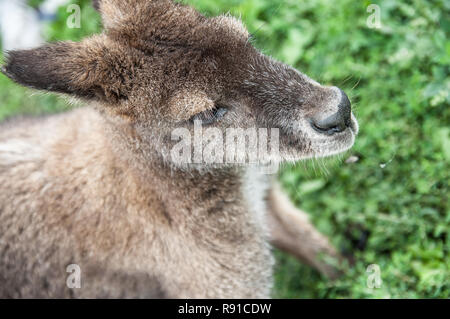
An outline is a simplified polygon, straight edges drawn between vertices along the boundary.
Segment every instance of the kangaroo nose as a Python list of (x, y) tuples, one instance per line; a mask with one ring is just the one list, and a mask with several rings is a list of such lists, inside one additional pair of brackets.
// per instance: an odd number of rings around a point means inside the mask
[(339, 104), (337, 113), (327, 117), (323, 118), (318, 117), (311, 119), (311, 124), (313, 128), (317, 131), (328, 135), (332, 135), (343, 131), (348, 128), (351, 124), (351, 104), (349, 100), (347, 95), (340, 89), (341, 95), (341, 99)]

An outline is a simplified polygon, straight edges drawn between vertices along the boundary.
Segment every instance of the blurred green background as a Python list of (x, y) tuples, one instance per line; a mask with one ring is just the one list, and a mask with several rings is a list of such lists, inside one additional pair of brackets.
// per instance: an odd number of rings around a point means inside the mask
[[(449, 76), (450, 54), (450, 0), (376, 1), (381, 10), (381, 29), (371, 28), (367, 25), (369, 1), (334, 0), (187, 0), (208, 16), (228, 12), (242, 18), (255, 38), (255, 45), (264, 52), (292, 65), (322, 83), (340, 86), (350, 95), (362, 130), (353, 150), (337, 159), (303, 163), (284, 167), (280, 174), (281, 181), (297, 205), (310, 213), (311, 220), (342, 251), (353, 259), (354, 264), (345, 268), (343, 277), (333, 282), (281, 252), (277, 252), (274, 298), (450, 298), (450, 214), (449, 207), (450, 117), (449, 102), (450, 80)], [(4, 76), (0, 74), (0, 119), (23, 113), (36, 114), (66, 110), (70, 107), (65, 101), (50, 94), (37, 94), (14, 84)], [(88, 0), (72, 1), (82, 6), (81, 29), (69, 29), (66, 25), (67, 12), (65, 7), (60, 8), (57, 20), (47, 25), (45, 34), (49, 40), (76, 40), (101, 30), (98, 14), (91, 8)], [(372, 264), (380, 265), (382, 284), (380, 288), (368, 288), (367, 281), (370, 274), (366, 268)]]

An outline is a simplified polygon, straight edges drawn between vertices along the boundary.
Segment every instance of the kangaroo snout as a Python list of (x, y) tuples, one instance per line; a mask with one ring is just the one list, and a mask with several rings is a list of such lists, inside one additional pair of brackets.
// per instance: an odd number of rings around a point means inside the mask
[(328, 135), (332, 135), (336, 133), (339, 133), (344, 131), (351, 126), (351, 104), (349, 99), (347, 95), (340, 89), (338, 89), (341, 95), (340, 97), (340, 101), (337, 107), (338, 111), (331, 115), (327, 116), (323, 116), (323, 114), (318, 114), (314, 116), (310, 119), (311, 126), (318, 132)]

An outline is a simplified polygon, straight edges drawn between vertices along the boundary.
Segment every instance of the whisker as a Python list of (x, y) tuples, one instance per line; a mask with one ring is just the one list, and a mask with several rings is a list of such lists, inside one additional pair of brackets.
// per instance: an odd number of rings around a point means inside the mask
[[(259, 27), (255, 30), (256, 31), (252, 33), (252, 37), (256, 36), (256, 35), (262, 28), (263, 27), (268, 24), (266, 23), (268, 22), (263, 22), (260, 27)], [(271, 16), (274, 16), (277, 12), (278, 14), (278, 12), (283, 4), (284, 3), (280, 3), (280, 5), (273, 11), (275, 12), (272, 12)]]
[(353, 78), (353, 75), (350, 75), (350, 76), (343, 80), (339, 85), (341, 86), (345, 84), (346, 82)]
[(356, 88), (359, 84), (360, 82), (361, 78), (360, 76), (356, 84), (352, 87), (350, 91), (351, 91)]

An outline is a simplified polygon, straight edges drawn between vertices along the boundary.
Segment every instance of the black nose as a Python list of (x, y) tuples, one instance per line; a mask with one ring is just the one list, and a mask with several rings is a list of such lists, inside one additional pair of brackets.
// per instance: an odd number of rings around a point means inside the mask
[(311, 119), (311, 124), (314, 129), (319, 132), (325, 134), (330, 135), (341, 132), (348, 128), (351, 123), (351, 104), (349, 100), (347, 95), (341, 90), (341, 100), (338, 106), (338, 112), (330, 116), (324, 118), (319, 116)]

